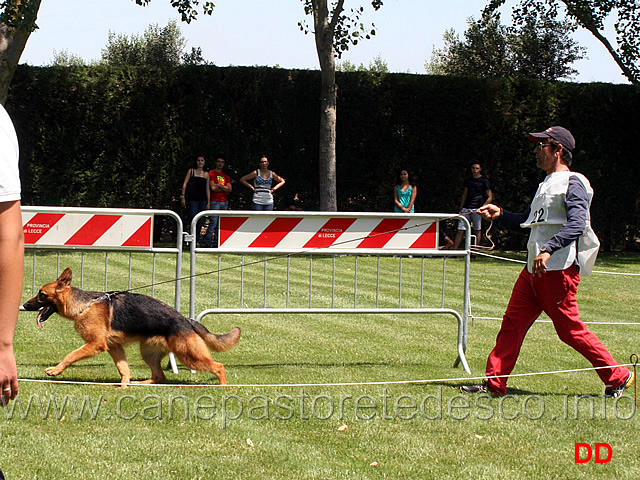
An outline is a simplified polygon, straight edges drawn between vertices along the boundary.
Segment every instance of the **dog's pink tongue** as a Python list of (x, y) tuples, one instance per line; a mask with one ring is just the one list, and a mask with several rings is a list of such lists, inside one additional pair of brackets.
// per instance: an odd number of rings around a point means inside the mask
[(42, 312), (40, 312), (37, 317), (37, 324), (38, 328), (42, 329), (43, 327), (41, 320)]

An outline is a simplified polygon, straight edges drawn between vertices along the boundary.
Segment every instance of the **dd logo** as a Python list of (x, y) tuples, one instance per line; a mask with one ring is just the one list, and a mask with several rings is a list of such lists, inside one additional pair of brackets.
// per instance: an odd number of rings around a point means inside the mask
[[(612, 458), (612, 447), (607, 443), (596, 443), (593, 449), (588, 443), (575, 443), (575, 463), (589, 463), (593, 457), (595, 462), (596, 463), (608, 463)], [(606, 449), (606, 456), (602, 457), (602, 449)], [(585, 458), (581, 457), (581, 453), (586, 454)]]

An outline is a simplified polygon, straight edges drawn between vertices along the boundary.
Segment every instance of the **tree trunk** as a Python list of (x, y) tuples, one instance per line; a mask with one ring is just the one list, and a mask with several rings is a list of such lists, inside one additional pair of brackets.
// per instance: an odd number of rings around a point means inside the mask
[[(319, 141), (319, 179), (320, 209), (324, 211), (337, 211), (336, 164), (336, 123), (337, 87), (335, 81), (335, 61), (333, 39), (335, 25), (329, 23), (327, 1), (317, 1), (314, 10), (315, 39), (321, 72), (321, 111)], [(339, 2), (340, 9), (343, 2)]]
[(336, 162), (336, 127), (337, 87), (335, 81), (335, 69), (333, 49), (330, 42), (328, 52), (319, 52), (321, 68), (321, 116), (320, 121), (319, 144), (320, 208), (324, 211), (337, 211)]
[[(6, 23), (0, 23), (0, 103), (4, 105), (8, 95), (8, 90), (17, 66), (28, 39), (33, 29), (39, 8), (42, 0), (29, 0), (28, 14), (23, 18), (19, 18), (15, 19), (15, 26), (11, 26)], [(13, 7), (22, 3), (20, 0), (13, 0)]]

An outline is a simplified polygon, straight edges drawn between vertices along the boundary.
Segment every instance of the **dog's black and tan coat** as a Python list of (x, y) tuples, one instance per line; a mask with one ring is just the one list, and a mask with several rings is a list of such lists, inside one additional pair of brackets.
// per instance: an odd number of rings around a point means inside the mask
[[(85, 342), (83, 346), (69, 353), (57, 366), (45, 369), (47, 374), (53, 376), (59, 375), (71, 364), (106, 351), (111, 355), (121, 376), (121, 387), (134, 383), (160, 383), (167, 380), (160, 364), (162, 360), (171, 350), (184, 365), (194, 370), (211, 372), (217, 376), (221, 385), (227, 384), (224, 366), (212, 359), (209, 349), (220, 352), (228, 350), (238, 344), (241, 330), (237, 327), (223, 335), (212, 334), (202, 325), (185, 317), (168, 305), (149, 296), (125, 292), (114, 292), (107, 295), (100, 292), (85, 291), (71, 286), (72, 272), (68, 267), (57, 280), (42, 287), (36, 296), (24, 304), (24, 309), (30, 311), (41, 310), (38, 316), (38, 325), (55, 313), (73, 321), (75, 329)], [(131, 382), (131, 375), (123, 346), (133, 342), (139, 342), (142, 357), (152, 370), (152, 378), (142, 382)]]

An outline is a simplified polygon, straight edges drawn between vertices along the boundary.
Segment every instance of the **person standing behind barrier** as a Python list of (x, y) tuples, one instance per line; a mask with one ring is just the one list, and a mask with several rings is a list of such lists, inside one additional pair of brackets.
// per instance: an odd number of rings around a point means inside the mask
[[(210, 210), (228, 210), (228, 196), (232, 190), (232, 185), (231, 178), (223, 171), (225, 164), (225, 160), (222, 156), (218, 156), (215, 163), (216, 167), (209, 172), (210, 178)], [(211, 216), (205, 237), (205, 247), (217, 247), (218, 240), (217, 235), (217, 230), (220, 216)]]
[(394, 212), (414, 213), (414, 205), (417, 194), (417, 187), (413, 182), (410, 172), (406, 169), (401, 169), (399, 172), (399, 184), (394, 187)]
[[(400, 183), (394, 187), (394, 212), (401, 213), (415, 213), (415, 202), (417, 195), (417, 187), (414, 182), (411, 172), (407, 169), (401, 169), (399, 172), (399, 177)], [(451, 239), (442, 228), (440, 228), (439, 241), (439, 248), (444, 249), (451, 249), (453, 245), (453, 241)]]
[(513, 370), (526, 333), (541, 313), (545, 312), (551, 318), (559, 338), (580, 353), (593, 365), (604, 384), (606, 397), (619, 397), (634, 380), (634, 374), (618, 364), (596, 335), (591, 332), (580, 318), (576, 296), (581, 274), (587, 275), (591, 273), (599, 247), (599, 242), (591, 227), (589, 210), (594, 192), (585, 176), (569, 170), (576, 141), (571, 133), (563, 127), (555, 126), (542, 132), (530, 133), (529, 138), (535, 145), (534, 149), (537, 166), (546, 172), (547, 176), (539, 186), (529, 208), (523, 213), (513, 213), (492, 204), (481, 207), (478, 212), (488, 219), (500, 218), (507, 227), (529, 228), (528, 261), (515, 284), (494, 348), (487, 361), (486, 374), (489, 378), (481, 384), (460, 387), (463, 393), (485, 393), (506, 394), (507, 377)]
[[(186, 173), (182, 187), (181, 198), (182, 206), (188, 208), (188, 223), (190, 224), (194, 217), (200, 212), (209, 209), (210, 205), (210, 176), (205, 170), (205, 156), (199, 155), (196, 159), (196, 168), (190, 168)], [(203, 219), (199, 219), (195, 232), (190, 232), (194, 237), (194, 241), (198, 243), (201, 233)]]
[[(274, 207), (274, 202), (273, 193), (285, 184), (285, 179), (268, 169), (269, 163), (267, 156), (261, 156), (259, 162), (259, 169), (251, 172), (240, 179), (241, 183), (253, 191), (251, 209), (258, 211), (271, 211)], [(275, 180), (276, 184), (272, 185)], [(253, 181), (253, 184), (248, 182)]]
[[(468, 178), (464, 181), (464, 190), (462, 195), (459, 213), (467, 218), (472, 226), (474, 234), (476, 238), (476, 244), (480, 243), (482, 231), (482, 224), (481, 215), (475, 212), (482, 206), (489, 204), (493, 201), (493, 196), (488, 179), (482, 175), (482, 168), (480, 164), (476, 162), (471, 165), (472, 176)], [(459, 220), (453, 248), (457, 250), (461, 245), (466, 227), (464, 222)]]
[(0, 353), (0, 403), (3, 407), (18, 394), (18, 380), (16, 363), (13, 348), (14, 337), (22, 291), (24, 254), (24, 239), (21, 212), (21, 191), (18, 162), (19, 158), (19, 149), (17, 137), (12, 121), (2, 105), (0, 105), (0, 293)]

